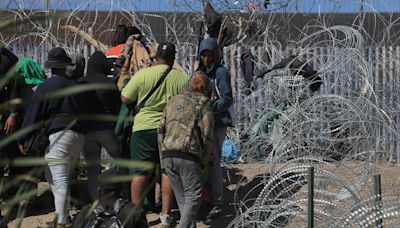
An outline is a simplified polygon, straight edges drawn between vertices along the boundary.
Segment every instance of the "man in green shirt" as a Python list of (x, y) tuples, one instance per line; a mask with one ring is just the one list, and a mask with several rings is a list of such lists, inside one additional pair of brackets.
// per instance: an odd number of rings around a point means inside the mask
[[(157, 138), (157, 133), (164, 108), (169, 100), (180, 91), (183, 86), (187, 84), (189, 77), (186, 73), (181, 72), (175, 69), (172, 69), (154, 93), (145, 101), (144, 105), (136, 115), (134, 119), (130, 146), (131, 154), (131, 159), (139, 164), (148, 164), (149, 166), (139, 167), (130, 169), (130, 174), (134, 176), (131, 185), (131, 194), (132, 204), (141, 205), (147, 188), (149, 186), (151, 174), (159, 167), (160, 162)], [(175, 59), (175, 46), (170, 43), (161, 43), (158, 48), (156, 58), (157, 62), (155, 66), (145, 68), (137, 72), (130, 80), (121, 93), (121, 102), (128, 104), (135, 102), (139, 106), (146, 96), (152, 89), (167, 70), (172, 67)], [(173, 194), (167, 175), (162, 172), (162, 207), (161, 222), (164, 227), (168, 226), (167, 221)]]

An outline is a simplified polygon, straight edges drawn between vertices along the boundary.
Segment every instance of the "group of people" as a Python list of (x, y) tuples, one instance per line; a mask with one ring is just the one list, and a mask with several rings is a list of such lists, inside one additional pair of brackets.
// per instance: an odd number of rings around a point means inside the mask
[[(232, 103), (232, 92), (229, 72), (221, 63), (221, 50), (214, 38), (203, 39), (199, 47), (199, 69), (191, 76), (173, 67), (175, 60), (176, 48), (174, 44), (166, 42), (159, 43), (157, 51), (145, 42), (140, 31), (135, 27), (130, 33), (126, 27), (118, 26), (115, 45), (105, 53), (98, 51), (94, 52), (87, 62), (87, 70), (84, 76), (85, 60), (81, 54), (68, 55), (63, 48), (57, 47), (50, 50), (45, 66), (50, 69), (51, 75), (48, 79), (40, 81), (35, 89), (30, 103), (22, 114), (20, 129), (26, 129), (42, 121), (46, 122), (49, 145), (44, 157), (47, 162), (51, 177), (51, 188), (54, 198), (56, 216), (55, 227), (65, 227), (68, 222), (68, 212), (71, 171), (72, 167), (78, 163), (82, 150), (89, 161), (99, 161), (102, 147), (114, 158), (129, 158), (133, 165), (129, 169), (129, 174), (132, 178), (130, 186), (131, 203), (142, 209), (144, 199), (155, 178), (160, 172), (162, 205), (160, 217), (162, 227), (169, 227), (171, 223), (170, 211), (176, 198), (180, 213), (180, 227), (195, 227), (197, 214), (203, 201), (202, 190), (206, 182), (210, 188), (212, 208), (206, 217), (209, 221), (222, 212), (223, 199), (223, 173), (220, 165), (222, 145), (228, 128), (233, 123), (228, 109)], [(133, 111), (133, 125), (129, 134), (129, 145), (125, 147), (114, 131), (116, 123), (100, 116), (117, 116), (123, 107)], [(102, 197), (99, 179), (101, 168), (99, 162), (88, 162), (88, 189), (93, 202)], [(83, 89), (77, 93), (61, 96), (54, 92), (69, 88), (86, 85), (101, 85), (91, 90)], [(26, 141), (38, 131), (32, 131), (18, 138), (19, 153), (26, 154)], [(6, 67), (2, 57), (2, 77), (18, 61), (13, 54)], [(15, 112), (8, 110), (2, 113), (2, 119), (15, 117)], [(9, 119), (4, 123), (4, 135), (11, 133)], [(114, 175), (121, 175), (121, 170), (117, 167)], [(5, 153), (4, 147), (0, 153)], [(13, 97), (6, 97), (3, 101)]]

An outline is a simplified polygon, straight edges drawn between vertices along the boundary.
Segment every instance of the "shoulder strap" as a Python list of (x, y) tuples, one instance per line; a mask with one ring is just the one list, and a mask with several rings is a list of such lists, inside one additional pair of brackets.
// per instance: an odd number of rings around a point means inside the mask
[(114, 211), (115, 215), (118, 215), (119, 214), (122, 207), (129, 202), (129, 201), (122, 198), (119, 198), (114, 204)]
[(144, 105), (146, 102), (158, 88), (162, 83), (165, 79), (166, 77), (172, 69), (172, 67), (169, 67), (164, 73), (160, 79), (158, 80), (156, 84), (137, 107), (136, 112), (139, 112), (140, 109), (144, 107)]
[(221, 94), (219, 88), (218, 87), (218, 83), (217, 79), (214, 79), (214, 84), (215, 90), (218, 96), (218, 98), (221, 98)]

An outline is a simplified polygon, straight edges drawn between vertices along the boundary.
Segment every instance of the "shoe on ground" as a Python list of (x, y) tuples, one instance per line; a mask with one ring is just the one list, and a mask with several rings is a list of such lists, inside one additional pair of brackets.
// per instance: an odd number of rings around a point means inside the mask
[(161, 228), (169, 228), (173, 226), (171, 226), (172, 222), (172, 219), (170, 215), (168, 214), (161, 214), (160, 212), (160, 216)]
[(56, 223), (56, 219), (52, 220), (54, 221), (49, 221), (45, 222), (45, 225), (43, 226), (38, 226), (41, 227), (58, 228), (72, 228), (72, 218), (69, 216), (67, 216), (67, 223), (63, 224), (58, 224)]
[(223, 211), (222, 207), (218, 205), (214, 206), (213, 207), (209, 212), (206, 217), (207, 220), (210, 220), (221, 214)]

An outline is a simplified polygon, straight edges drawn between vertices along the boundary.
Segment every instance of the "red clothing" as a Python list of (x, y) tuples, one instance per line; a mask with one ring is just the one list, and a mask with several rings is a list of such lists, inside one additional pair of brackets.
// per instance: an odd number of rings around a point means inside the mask
[(111, 74), (111, 75), (115, 76), (119, 74), (119, 70), (117, 69), (116, 71), (115, 67), (115, 63), (118, 58), (121, 54), (121, 52), (123, 49), (125, 45), (126, 44), (121, 44), (117, 45), (108, 49), (105, 55), (107, 60), (111, 65), (112, 63)]
[(119, 44), (119, 45), (112, 47), (111, 48), (107, 50), (106, 55), (107, 58), (118, 58), (121, 53), (121, 51), (125, 45), (126, 44)]

